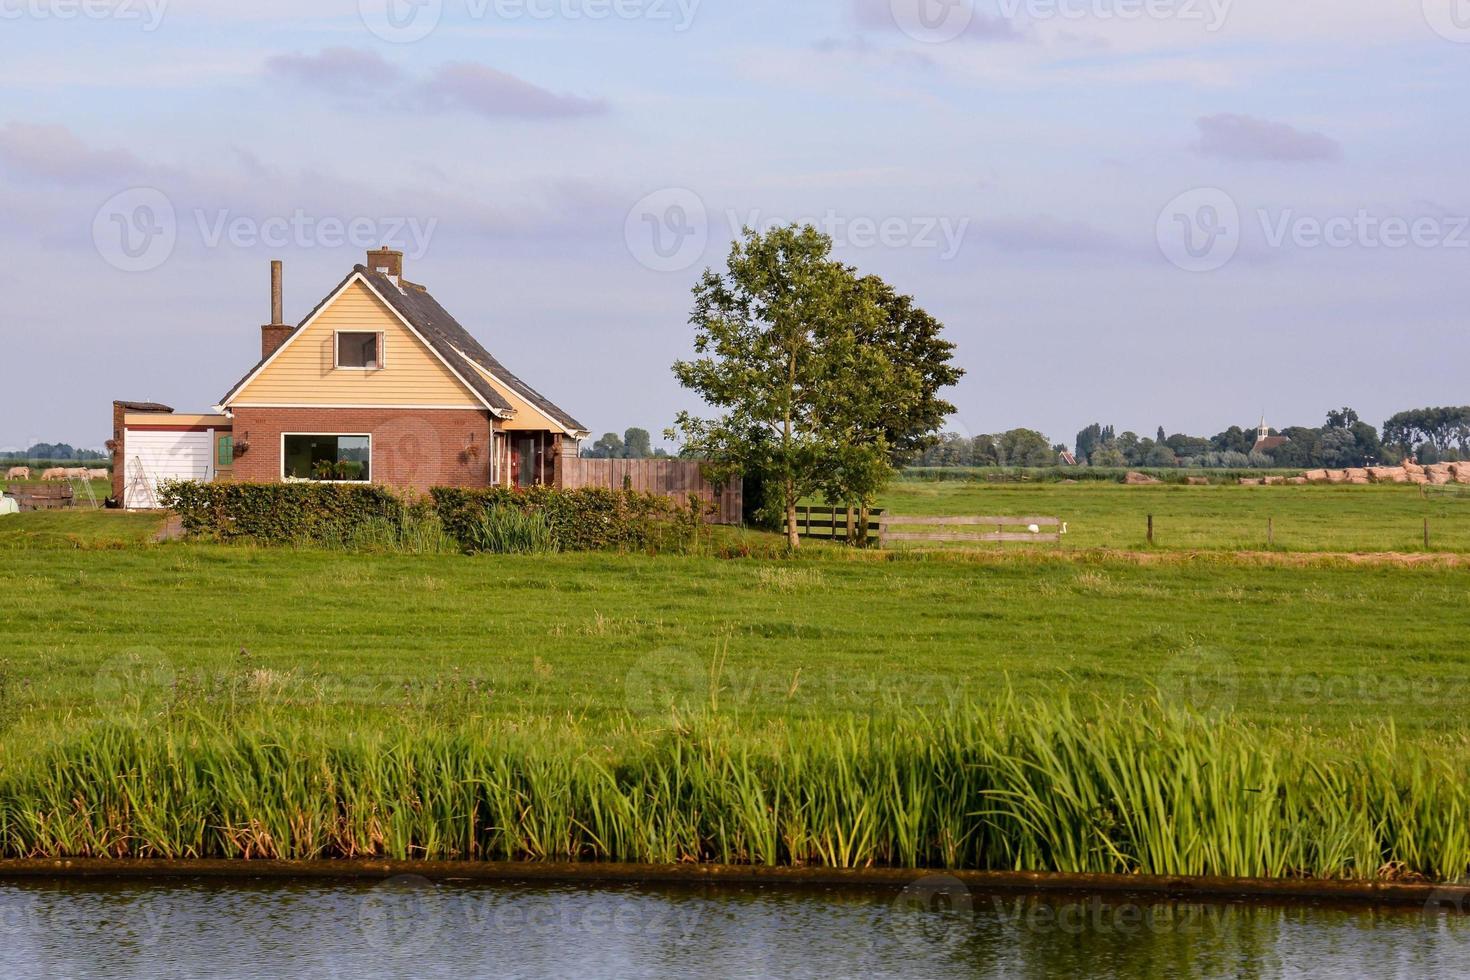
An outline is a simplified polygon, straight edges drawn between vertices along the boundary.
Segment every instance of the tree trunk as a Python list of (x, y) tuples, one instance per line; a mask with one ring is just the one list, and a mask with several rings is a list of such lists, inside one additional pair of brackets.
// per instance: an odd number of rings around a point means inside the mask
[(799, 536), (797, 524), (797, 506), (794, 482), (788, 479), (784, 487), (785, 495), (788, 547), (793, 551), (799, 549)]

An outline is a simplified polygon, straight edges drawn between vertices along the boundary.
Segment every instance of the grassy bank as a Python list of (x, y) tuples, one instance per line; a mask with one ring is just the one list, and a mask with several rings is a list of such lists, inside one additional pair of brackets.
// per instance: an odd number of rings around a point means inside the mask
[(673, 715), (663, 734), (614, 740), (565, 730), (552, 739), (539, 726), (438, 724), (325, 734), (308, 716), (239, 714), (113, 720), (41, 749), (0, 771), (0, 856), (621, 861), (857, 867), (872, 866), (1272, 877), (1459, 877), (1470, 867), (1470, 788), (1461, 778), (1465, 751), (1404, 752), (1389, 731), (1330, 747), (1136, 704), (1127, 712), (1080, 713), (1067, 705), (1003, 702), (987, 710), (958, 708), (934, 715), (779, 726), (755, 737), (718, 717)]

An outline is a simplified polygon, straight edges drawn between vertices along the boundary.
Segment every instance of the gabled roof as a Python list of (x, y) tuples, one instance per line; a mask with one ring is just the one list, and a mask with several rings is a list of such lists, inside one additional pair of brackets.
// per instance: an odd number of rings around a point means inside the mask
[(221, 399), (219, 405), (223, 407), (311, 322), (322, 310), (354, 280), (361, 280), (403, 320), (480, 400), (498, 416), (510, 417), (515, 414), (513, 406), (483, 377), (463, 362), (468, 361), (484, 370), (568, 431), (586, 434), (587, 428), (505, 368), (421, 286), (399, 278), (397, 282), (362, 265), (357, 266), (308, 314), (271, 356), (263, 358)]
[(423, 286), (399, 279), (397, 285), (386, 276), (360, 265), (355, 268), (392, 307), (442, 352), (447, 349), (475, 363), (564, 428), (576, 432), (587, 432), (586, 427), (508, 370), (492, 355), (450, 314), (443, 308)]

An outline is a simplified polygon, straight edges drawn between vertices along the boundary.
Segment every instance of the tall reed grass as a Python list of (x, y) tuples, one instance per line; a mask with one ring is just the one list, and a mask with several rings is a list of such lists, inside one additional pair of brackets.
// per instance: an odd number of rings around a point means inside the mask
[(1331, 744), (1173, 713), (1155, 706), (1083, 712), (1068, 704), (1006, 701), (991, 709), (958, 708), (933, 717), (851, 719), (741, 734), (719, 716), (679, 719), (660, 733), (621, 738), (512, 725), (405, 724), (393, 730), (335, 732), (298, 715), (227, 720), (195, 714), (165, 722), (113, 719), (6, 761), (0, 773), (0, 857), (350, 858), (731, 863), (1334, 878), (1406, 877), (1457, 878), (1470, 869), (1470, 794), (1461, 748), (1404, 749), (1390, 728)]
[(494, 554), (542, 554), (557, 551), (557, 540), (550, 522), (545, 514), (539, 511), (526, 511), (512, 506), (495, 506), (489, 508), (469, 526), (469, 543), (473, 551)]

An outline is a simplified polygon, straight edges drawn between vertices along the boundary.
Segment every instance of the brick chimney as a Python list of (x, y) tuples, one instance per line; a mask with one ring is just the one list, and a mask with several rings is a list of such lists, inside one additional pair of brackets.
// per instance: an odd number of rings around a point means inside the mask
[(403, 260), (404, 252), (384, 247), (368, 251), (366, 264), (369, 270), (388, 276), (396, 283), (403, 275)]
[(293, 331), (293, 327), (283, 322), (282, 269), (282, 262), (278, 260), (271, 260), (271, 322), (261, 327), (262, 341), (262, 359), (270, 357), (285, 341)]

